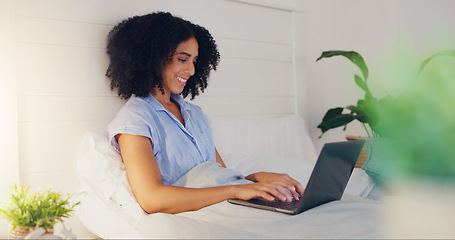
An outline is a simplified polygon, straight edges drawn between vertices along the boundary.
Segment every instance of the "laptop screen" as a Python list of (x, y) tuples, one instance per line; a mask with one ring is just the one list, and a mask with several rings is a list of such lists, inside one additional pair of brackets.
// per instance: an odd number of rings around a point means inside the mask
[(317, 162), (311, 175), (308, 183), (306, 187), (304, 195), (301, 201), (305, 201), (299, 206), (305, 206), (298, 210), (298, 212), (304, 211), (325, 203), (336, 200), (340, 200), (342, 196), (346, 186), (364, 143), (364, 141), (360, 140), (358, 141), (350, 141), (334, 143), (329, 143), (325, 144), (320, 154)]

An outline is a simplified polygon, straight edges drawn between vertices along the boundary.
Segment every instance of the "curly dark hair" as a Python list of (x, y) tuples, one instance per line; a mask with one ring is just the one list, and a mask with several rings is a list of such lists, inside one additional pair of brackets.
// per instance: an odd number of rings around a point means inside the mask
[(164, 95), (162, 72), (164, 66), (171, 62), (176, 49), (179, 44), (193, 37), (197, 40), (199, 46), (198, 58), (195, 64), (195, 74), (189, 78), (181, 94), (184, 98), (191, 94), (191, 100), (207, 87), (207, 79), (211, 70), (216, 70), (220, 57), (215, 41), (207, 29), (166, 12), (157, 12), (141, 16), (135, 16), (122, 21), (111, 30), (108, 35), (107, 52), (110, 59), (110, 63), (105, 75), (111, 79), (111, 90), (117, 89), (120, 97), (126, 99), (130, 98), (132, 94), (141, 97), (146, 97), (157, 86)]

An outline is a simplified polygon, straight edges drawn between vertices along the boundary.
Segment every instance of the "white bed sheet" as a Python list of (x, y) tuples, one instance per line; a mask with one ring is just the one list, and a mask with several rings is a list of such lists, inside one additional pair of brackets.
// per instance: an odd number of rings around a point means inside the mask
[[(342, 201), (327, 204), (295, 216), (238, 206), (224, 202), (195, 211), (178, 214), (147, 214), (140, 208), (129, 186), (120, 156), (110, 146), (106, 137), (87, 133), (84, 137), (79, 154), (77, 173), (87, 193), (76, 213), (87, 228), (95, 234), (103, 238), (301, 238), (380, 238), (377, 217), (382, 208), (378, 202), (367, 198), (375, 185), (362, 169), (355, 169), (348, 185)], [(303, 149), (290, 151), (288, 146), (281, 145), (281, 147), (265, 150), (260, 155), (256, 152), (250, 153), (243, 151), (228, 154), (225, 149), (220, 151), (227, 166), (244, 174), (259, 171), (271, 171), (288, 173), (305, 185), (309, 177), (315, 161), (314, 149), (306, 132), (286, 130), (284, 135), (275, 129), (285, 126), (291, 130), (293, 125), (299, 127), (300, 121), (294, 116), (278, 119), (273, 119), (273, 123), (264, 121), (262, 125), (255, 125), (255, 131), (264, 131), (260, 128), (272, 128), (271, 136), (263, 136), (268, 140), (287, 141)], [(235, 124), (222, 118), (223, 124), (210, 119), (214, 133), (215, 143), (220, 142), (220, 128), (241, 125), (242, 121), (234, 120)], [(266, 143), (249, 139), (242, 139), (252, 144), (259, 144), (254, 149), (258, 151), (261, 144), (269, 145), (274, 143)], [(222, 139), (224, 145), (229, 140), (237, 137), (234, 133)], [(276, 132), (282, 135), (275, 138)], [(251, 126), (250, 121), (245, 122)]]
[[(145, 215), (140, 219), (141, 233), (146, 238), (229, 238), (259, 238), (263, 239), (270, 238), (274, 239), (279, 238), (376, 238), (381, 238), (377, 217), (381, 211), (381, 205), (372, 200), (346, 194), (342, 200), (325, 204), (294, 216), (235, 205), (225, 202), (219, 203), (200, 210), (178, 214), (157, 214)], [(202, 187), (219, 186), (229, 184), (240, 184), (250, 182), (242, 178), (242, 174), (230, 169), (222, 168), (219, 164), (207, 162), (197, 166), (181, 178), (175, 185), (187, 187)]]
[(345, 195), (341, 201), (329, 203), (294, 216), (235, 205), (225, 202), (213, 205), (197, 211), (173, 215), (160, 213), (145, 217), (141, 221), (141, 227), (140, 231), (143, 237), (148, 238), (224, 238), (231, 239), (236, 238), (245, 239), (249, 238), (260, 239), (311, 239), (320, 238), (333, 239), (346, 238), (350, 239), (357, 238), (363, 239), (368, 238), (383, 238), (380, 229), (380, 214), (382, 206), (373, 200), (350, 195)]

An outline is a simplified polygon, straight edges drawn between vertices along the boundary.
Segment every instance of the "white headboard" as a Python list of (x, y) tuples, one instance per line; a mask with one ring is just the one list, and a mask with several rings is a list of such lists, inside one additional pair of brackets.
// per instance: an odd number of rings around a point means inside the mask
[(105, 52), (105, 36), (114, 25), (125, 18), (155, 11), (167, 11), (205, 27), (211, 32), (218, 44), (221, 55), (219, 70), (212, 73), (207, 90), (193, 102), (202, 107), (207, 114), (254, 116), (295, 114), (297, 108), (294, 51), (293, 14), (289, 6), (282, 7), (269, 1), (189, 0), (159, 0), (153, 1), (137, 0), (123, 1), (101, 0), (38, 0), (31, 1), (17, 0), (14, 6), (15, 31), (17, 100), (18, 126), (19, 178), (24, 184), (42, 187), (49, 187), (66, 192), (77, 192), (80, 186), (75, 173), (77, 153), (83, 134), (88, 131), (106, 135), (106, 126), (123, 103), (109, 88), (109, 82), (104, 75), (108, 62)]

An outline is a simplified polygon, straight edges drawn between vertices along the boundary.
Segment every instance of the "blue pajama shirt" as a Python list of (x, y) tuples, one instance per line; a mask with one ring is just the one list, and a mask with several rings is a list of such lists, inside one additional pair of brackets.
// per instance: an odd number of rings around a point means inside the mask
[(161, 173), (162, 183), (167, 185), (171, 185), (177, 180), (194, 167), (202, 162), (209, 161), (216, 162), (215, 148), (210, 127), (200, 107), (187, 102), (180, 95), (172, 94), (171, 97), (180, 107), (185, 126), (171, 113), (162, 106), (163, 105), (150, 94), (146, 98), (132, 96), (119, 111), (114, 119), (108, 126), (109, 138), (112, 146), (120, 153), (119, 146), (115, 136), (123, 133), (148, 137), (151, 141), (154, 154)]

